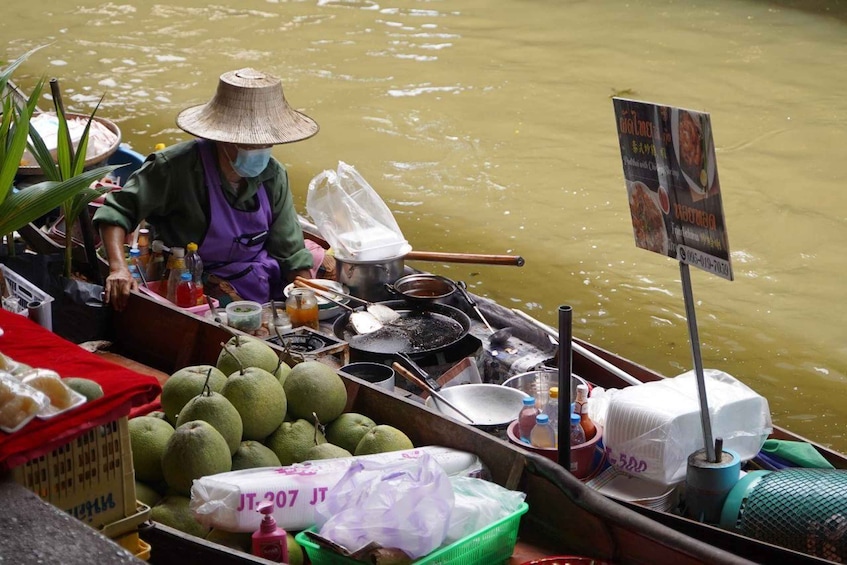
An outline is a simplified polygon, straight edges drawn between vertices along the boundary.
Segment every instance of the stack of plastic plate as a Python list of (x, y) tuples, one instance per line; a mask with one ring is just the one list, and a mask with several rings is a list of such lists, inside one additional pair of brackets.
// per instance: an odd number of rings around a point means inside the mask
[(634, 503), (657, 511), (670, 511), (676, 502), (676, 487), (664, 485), (627, 474), (613, 467), (609, 467), (599, 475), (585, 484), (604, 495), (617, 500)]

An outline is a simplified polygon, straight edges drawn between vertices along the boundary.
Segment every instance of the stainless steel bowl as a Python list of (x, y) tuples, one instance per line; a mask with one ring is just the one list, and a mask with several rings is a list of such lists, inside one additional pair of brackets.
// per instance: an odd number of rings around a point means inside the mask
[[(519, 374), (512, 377), (503, 382), (503, 386), (519, 390), (536, 399), (536, 405), (541, 411), (545, 407), (549, 397), (549, 388), (558, 386), (558, 371), (554, 369), (545, 370), (541, 369)], [(588, 384), (585, 380), (576, 375), (572, 375), (571, 384), (571, 399), (576, 399), (576, 389), (579, 384)]]

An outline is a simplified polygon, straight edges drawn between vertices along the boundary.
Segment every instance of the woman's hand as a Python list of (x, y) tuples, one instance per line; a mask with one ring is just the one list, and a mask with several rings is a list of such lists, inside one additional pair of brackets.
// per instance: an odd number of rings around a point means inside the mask
[(130, 292), (138, 288), (138, 283), (132, 276), (127, 267), (125, 265), (111, 271), (105, 282), (105, 294), (104, 299), (106, 303), (110, 303), (115, 310), (122, 311), (126, 306)]

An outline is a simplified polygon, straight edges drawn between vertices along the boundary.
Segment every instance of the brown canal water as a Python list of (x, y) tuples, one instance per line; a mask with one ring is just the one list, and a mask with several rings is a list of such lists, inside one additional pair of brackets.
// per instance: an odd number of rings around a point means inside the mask
[(847, 452), (847, 282), (847, 192), (844, 181), (847, 114), (842, 78), (847, 75), (847, 8), (843, 2), (613, 0), (593, 2), (399, 0), (385, 4), (364, 0), (242, 0), (238, 2), (170, 1), (15, 0), (3, 6), (1, 56), (10, 61), (32, 47), (46, 44), (14, 76), (26, 89), (41, 75), (59, 78), (70, 110), (88, 110), (105, 93), (100, 114), (120, 124), (124, 140), (140, 153), (187, 138), (173, 123), (179, 109), (208, 101), (222, 72), (250, 65), (282, 77), (288, 101), (317, 120), (322, 130), (314, 139), (273, 150), (287, 166), (302, 214), (309, 179), (342, 160), (357, 167), (389, 204), (411, 245), (417, 250), (520, 254), (527, 260), (525, 268), (422, 263), (416, 265), (469, 283), (471, 290), (555, 325), (559, 304), (574, 307), (573, 333), (671, 376), (692, 368), (678, 263), (634, 246), (611, 99), (613, 94), (711, 113), (735, 281), (731, 282), (691, 269), (704, 364), (737, 376), (769, 399), (776, 423)]

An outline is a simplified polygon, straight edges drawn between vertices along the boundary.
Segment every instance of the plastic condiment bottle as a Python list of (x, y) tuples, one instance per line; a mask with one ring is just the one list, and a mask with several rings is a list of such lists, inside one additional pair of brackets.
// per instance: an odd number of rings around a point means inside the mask
[(536, 423), (536, 418), (540, 412), (536, 406), (534, 397), (523, 397), (523, 406), (518, 416), (518, 428), (521, 441), (530, 442), (530, 434)]
[(542, 412), (548, 416), (551, 426), (556, 433), (558, 439), (558, 429), (559, 431), (558, 420), (559, 403), (558, 394), (558, 387), (553, 386), (549, 390), (549, 396), (548, 401)]
[(258, 530), (252, 534), (252, 551), (253, 555), (275, 562), (288, 563), (289, 558), (288, 553), (287, 536), (286, 531), (278, 526), (272, 514), (274, 504), (269, 501), (263, 501), (257, 505), (257, 510), (264, 515), (262, 521)]
[(149, 228), (140, 228), (137, 246), (140, 253), (139, 256), (139, 269), (145, 269), (145, 275), (146, 273), (146, 268), (149, 262), (150, 257), (149, 248), (150, 245)]
[[(165, 268), (165, 253), (166, 249), (161, 240), (154, 240), (151, 245), (151, 249), (152, 253), (147, 265), (146, 275), (148, 281), (160, 281), (162, 280)], [(161, 283), (160, 289), (160, 293), (164, 292), (161, 286), (167, 286)]]
[(141, 253), (138, 248), (132, 248), (129, 253), (128, 268), (129, 272), (136, 281), (140, 283), (142, 280), (139, 270), (142, 266), (140, 264), (139, 260)]
[[(167, 268), (168, 272), (167, 287), (167, 292), (166, 296), (169, 301), (176, 303), (176, 289), (181, 279), (182, 273), (186, 271), (185, 260), (184, 261), (185, 250), (181, 247), (173, 247), (171, 250), (171, 255), (168, 262)], [(163, 278), (162, 285), (166, 282)]]
[(187, 253), (185, 257), (186, 267), (191, 274), (196, 289), (197, 305), (204, 303), (203, 277), (202, 279), (204, 267), (203, 261), (197, 251), (199, 246), (196, 243), (192, 242), (186, 246)]
[(530, 434), (530, 442), (534, 447), (545, 448), (552, 448), (556, 447), (555, 432), (550, 424), (548, 416), (544, 413), (536, 415), (536, 423)]
[(195, 306), (197, 303), (197, 292), (192, 273), (185, 271), (181, 274), (181, 278), (176, 290), (176, 305), (183, 308), (189, 308)]
[(575, 413), (571, 413), (570, 434), (570, 445), (573, 446), (585, 443), (586, 439), (585, 434), (580, 423), (580, 416)]
[(588, 387), (584, 384), (579, 384), (577, 388), (576, 404), (580, 418), (580, 423), (585, 435), (586, 440), (592, 439), (596, 433), (596, 426), (590, 418), (588, 412), (588, 404), (589, 400), (588, 395)]

